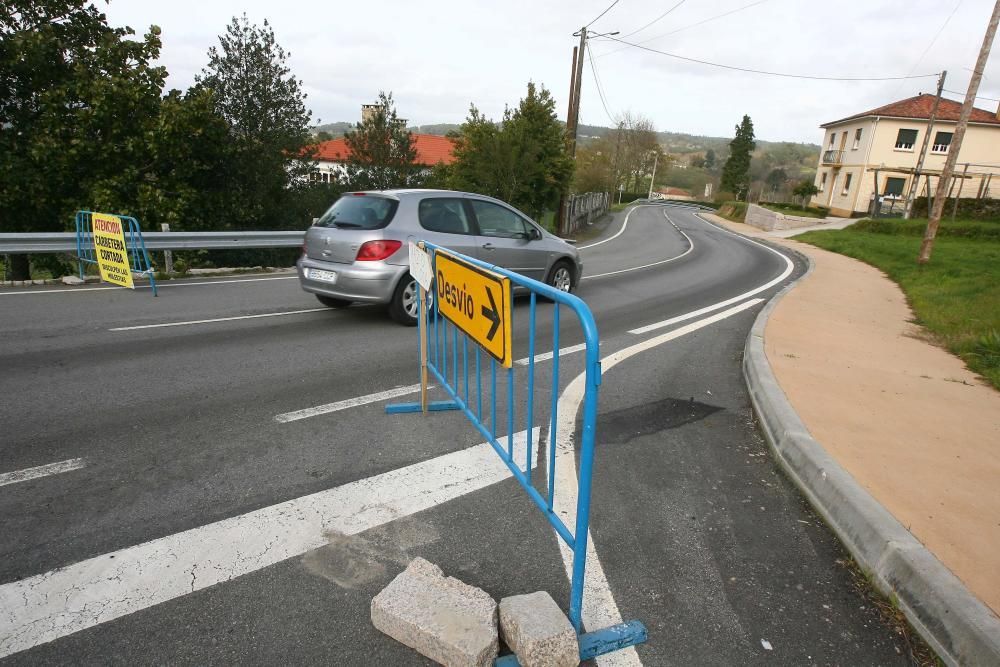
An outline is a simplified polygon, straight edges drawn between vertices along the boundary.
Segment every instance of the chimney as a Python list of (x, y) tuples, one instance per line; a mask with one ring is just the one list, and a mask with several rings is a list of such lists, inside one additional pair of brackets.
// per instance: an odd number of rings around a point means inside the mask
[(381, 105), (377, 104), (362, 104), (361, 113), (361, 119), (363, 123), (365, 122), (381, 108)]

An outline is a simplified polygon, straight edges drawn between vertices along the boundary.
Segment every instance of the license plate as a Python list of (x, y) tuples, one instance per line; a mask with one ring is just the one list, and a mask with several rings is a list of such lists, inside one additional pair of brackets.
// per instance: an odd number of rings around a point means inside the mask
[(313, 268), (309, 268), (306, 270), (307, 278), (320, 281), (332, 283), (336, 283), (337, 279), (337, 273), (332, 271), (322, 270)]

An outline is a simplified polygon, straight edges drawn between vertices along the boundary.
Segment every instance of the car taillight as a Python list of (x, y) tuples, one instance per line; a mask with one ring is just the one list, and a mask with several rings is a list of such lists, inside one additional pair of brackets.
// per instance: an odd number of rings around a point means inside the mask
[(359, 249), (356, 257), (356, 261), (378, 261), (386, 259), (394, 253), (401, 247), (402, 243), (396, 240), (378, 240), (365, 242)]

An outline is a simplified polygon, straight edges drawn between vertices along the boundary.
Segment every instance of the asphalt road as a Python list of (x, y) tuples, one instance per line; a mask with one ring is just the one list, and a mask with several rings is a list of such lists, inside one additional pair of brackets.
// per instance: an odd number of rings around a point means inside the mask
[[(69, 460), (67, 471), (0, 486), (0, 654), (3, 664), (187, 664), (252, 663), (423, 664), (419, 656), (376, 632), (367, 620), (370, 600), (412, 557), (423, 556), (498, 598), (545, 588), (564, 606), (569, 590), (554, 534), (513, 479), (441, 492), (427, 508), (398, 508), (378, 494), (432, 477), (438, 461), (462, 460), (482, 439), (459, 413), (385, 416), (385, 400), (353, 400), (417, 382), (416, 331), (392, 324), (378, 307), (325, 310), (285, 275), (168, 283), (154, 300), (148, 290), (38, 287), (0, 292), (0, 475)], [(578, 292), (596, 315), (604, 358), (618, 351), (630, 356), (606, 371), (601, 391), (591, 532), (618, 612), (647, 623), (651, 640), (636, 652), (644, 664), (904, 664), (897, 638), (854, 591), (842, 566), (843, 550), (772, 461), (754, 421), (740, 370), (744, 340), (761, 303), (805, 269), (801, 261), (737, 237), (678, 207), (648, 206), (619, 214), (599, 237), (582, 245), (586, 276)], [(270, 556), (226, 555), (224, 534), (263, 535), (331, 488), (343, 530), (289, 529), (265, 545)], [(60, 577), (95, 598), (72, 618), (31, 619), (33, 598), (58, 607)], [(527, 299), (517, 299), (514, 322), (515, 358), (527, 355)], [(550, 350), (552, 305), (539, 306), (537, 353)], [(88, 566), (135, 557), (136, 569), (88, 578)], [(560, 358), (559, 388), (583, 370), (581, 353)], [(184, 590), (150, 592), (135, 582), (171, 581), (184, 570)], [(551, 362), (538, 362), (538, 387), (552, 386)], [(540, 398), (535, 408), (535, 425), (548, 419), (548, 398)], [(377, 497), (392, 515), (372, 517), (368, 497)], [(305, 417), (298, 410), (339, 403), (341, 408)], [(564, 327), (563, 346), (580, 343), (579, 331)], [(634, 346), (671, 332), (674, 337), (640, 351)], [(524, 389), (522, 368), (515, 385), (519, 401)]]

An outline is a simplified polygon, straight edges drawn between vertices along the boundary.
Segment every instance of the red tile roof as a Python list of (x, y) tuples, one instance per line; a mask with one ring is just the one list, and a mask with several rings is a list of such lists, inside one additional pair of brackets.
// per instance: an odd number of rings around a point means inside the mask
[[(921, 94), (914, 97), (899, 101), (872, 110), (820, 125), (824, 128), (847, 121), (872, 116), (913, 119), (929, 119), (934, 100), (936, 96), (931, 94)], [(938, 108), (937, 119), (948, 121), (958, 121), (962, 104), (943, 97)], [(974, 122), (1000, 125), (1000, 121), (993, 112), (973, 107), (969, 122)]]
[[(413, 142), (417, 155), (414, 163), (425, 166), (433, 166), (440, 162), (447, 165), (454, 162), (454, 142), (449, 138), (437, 135), (419, 134), (412, 134)], [(344, 138), (335, 139), (326, 141), (317, 144), (316, 160), (332, 162), (345, 162), (350, 155), (350, 150)]]
[(675, 187), (659, 187), (656, 191), (661, 194), (665, 195), (674, 196), (692, 196), (691, 191)]

